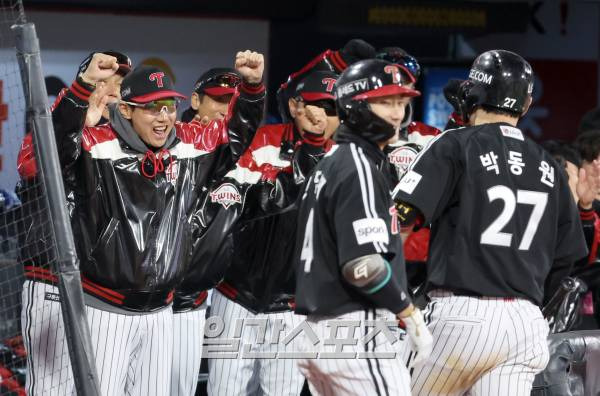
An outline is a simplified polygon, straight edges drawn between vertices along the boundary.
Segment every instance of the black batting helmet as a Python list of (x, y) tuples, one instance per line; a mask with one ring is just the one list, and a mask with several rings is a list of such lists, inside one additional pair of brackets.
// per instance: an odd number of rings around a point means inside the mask
[(335, 92), (336, 104), (340, 121), (370, 141), (378, 142), (390, 139), (397, 132), (393, 126), (373, 113), (367, 103), (367, 99), (398, 94), (412, 97), (420, 95), (420, 92), (414, 89), (415, 77), (402, 65), (395, 64), (379, 59), (368, 59), (351, 64), (341, 75), (335, 85)]
[(399, 47), (386, 47), (379, 49), (376, 55), (376, 59), (382, 59), (392, 63), (399, 64), (405, 66), (407, 70), (411, 73), (416, 80), (418, 80), (421, 74), (421, 67), (416, 58), (415, 58), (409, 54), (403, 49)]
[(495, 108), (520, 116), (526, 110), (526, 106), (533, 89), (533, 72), (529, 63), (516, 53), (503, 50), (492, 50), (480, 54), (475, 60), (469, 73), (469, 79), (463, 82), (460, 86), (458, 95), (463, 118), (467, 120), (472, 111), (479, 106), (486, 106)]

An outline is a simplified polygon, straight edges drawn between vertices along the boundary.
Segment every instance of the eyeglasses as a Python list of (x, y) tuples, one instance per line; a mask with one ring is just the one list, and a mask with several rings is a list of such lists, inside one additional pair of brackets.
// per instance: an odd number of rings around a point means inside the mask
[(307, 105), (312, 105), (323, 109), (325, 112), (327, 116), (336, 116), (337, 114), (337, 110), (335, 104), (336, 103), (332, 100), (323, 99), (321, 100), (306, 102)]
[(177, 99), (162, 99), (144, 103), (139, 103), (123, 101), (122, 102), (132, 106), (140, 108), (149, 113), (155, 116), (157, 116), (164, 111), (168, 114), (176, 113), (178, 101)]
[(197, 82), (194, 88), (194, 91), (198, 91), (198, 89), (208, 87), (213, 87), (217, 86), (229, 88), (235, 88), (241, 84), (241, 79), (238, 75), (227, 73), (212, 77), (208, 79)]

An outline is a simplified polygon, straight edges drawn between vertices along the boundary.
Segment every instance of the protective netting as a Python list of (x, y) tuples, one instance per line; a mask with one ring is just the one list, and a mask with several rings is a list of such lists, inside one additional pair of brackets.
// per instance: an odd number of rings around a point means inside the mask
[[(25, 23), (25, 17), (21, 1), (11, 0), (0, 0), (0, 396), (25, 394), (27, 354), (22, 335), (22, 297), (25, 271), (31, 271), (31, 266), (35, 265), (43, 270), (49, 270), (55, 256), (54, 240), (48, 211), (44, 185), (37, 174), (37, 168), (33, 159), (18, 160), (19, 149), (26, 133), (30, 129), (26, 117), (26, 103), (24, 98), (22, 77), (16, 55), (15, 44), (15, 33), (10, 26)], [(32, 310), (29, 312), (33, 315), (41, 314)]]

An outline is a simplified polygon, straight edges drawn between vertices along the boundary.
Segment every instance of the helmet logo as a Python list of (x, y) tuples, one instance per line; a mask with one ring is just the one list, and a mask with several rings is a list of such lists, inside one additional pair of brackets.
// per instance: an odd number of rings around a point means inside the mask
[(469, 75), (470, 79), (485, 83), (486, 84), (491, 84), (493, 76), (483, 72), (475, 69), (471, 69)]
[(368, 80), (366, 78), (354, 81), (353, 81), (343, 85), (337, 89), (336, 93), (338, 98), (353, 94), (356, 92), (361, 92), (367, 90), (368, 86)]
[(326, 85), (326, 91), (328, 92), (332, 92), (336, 79), (328, 77), (322, 79), (322, 83)]
[(394, 84), (396, 84), (400, 83), (400, 78), (399, 69), (397, 65), (388, 65), (384, 67), (384, 72), (392, 75), (392, 79)]

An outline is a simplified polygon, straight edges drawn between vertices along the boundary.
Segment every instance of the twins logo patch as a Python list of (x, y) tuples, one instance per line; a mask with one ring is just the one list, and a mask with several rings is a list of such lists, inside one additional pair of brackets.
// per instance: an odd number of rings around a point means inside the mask
[(407, 170), (409, 166), (414, 160), (419, 152), (415, 148), (408, 146), (400, 146), (388, 154), (389, 161), (396, 167), (400, 176), (402, 176)]
[(241, 195), (238, 190), (233, 184), (229, 183), (224, 183), (215, 190), (210, 193), (211, 201), (222, 205), (226, 209), (235, 204), (241, 203)]

